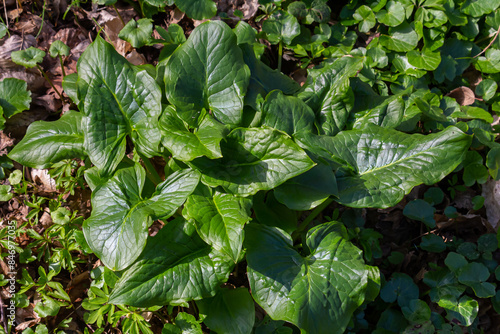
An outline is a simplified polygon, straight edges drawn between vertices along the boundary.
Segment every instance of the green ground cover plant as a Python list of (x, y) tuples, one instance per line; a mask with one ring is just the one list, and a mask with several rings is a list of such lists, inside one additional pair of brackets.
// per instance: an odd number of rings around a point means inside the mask
[[(477, 240), (445, 239), (441, 233), (443, 221), (453, 221), (485, 208), (483, 196), (471, 197), (472, 209), (466, 213), (452, 201), (460, 192), (479, 188), (489, 179), (499, 180), (499, 149), (494, 114), (500, 110), (498, 88), (499, 60), (500, 2), (491, 0), (442, 1), (438, 0), (352, 1), (335, 14), (324, 0), (309, 1), (261, 1), (260, 32), (243, 20), (236, 24), (213, 20), (201, 23), (186, 37), (180, 24), (161, 29), (149, 18), (128, 21), (119, 36), (137, 49), (163, 43), (156, 65), (133, 66), (99, 34), (79, 58), (76, 73), (65, 75), (62, 86), (75, 107), (56, 120), (32, 122), (22, 140), (9, 151), (8, 158), (28, 168), (50, 169), (58, 187), (65, 189), (56, 200), (31, 195), (29, 221), (35, 224), (47, 205), (54, 224), (42, 233), (28, 232), (34, 241), (17, 252), (24, 263), (45, 260), (50, 270), (40, 267), (38, 280), (23, 270), (18, 305), (26, 305), (26, 291), (35, 289), (41, 296), (36, 311), (44, 317), (54, 316), (62, 309), (75, 307), (62, 285), (52, 279), (63, 270), (72, 270), (79, 261), (74, 253), (95, 254), (102, 264), (91, 271), (92, 284), (82, 305), (87, 312), (85, 322), (100, 334), (107, 323), (129, 333), (153, 333), (143, 314), (150, 312), (162, 320), (164, 333), (343, 333), (480, 332), (479, 305), (485, 299), (499, 312), (497, 235), (483, 234)], [(400, 220), (420, 228), (414, 249), (435, 255), (418, 283), (409, 275), (393, 269), (405, 262), (406, 254), (379, 246), (385, 235), (365, 223), (367, 212), (387, 212), (400, 205)], [(138, 1), (145, 17), (144, 5), (160, 8), (175, 5), (193, 19), (210, 18), (217, 12), (213, 1), (172, 2)], [(91, 189), (92, 212), (85, 218), (61, 204), (65, 195), (87, 186)], [(0, 100), (0, 109), (8, 117), (29, 108), (29, 91), (24, 87)], [(0, 186), (0, 202), (28, 191), (22, 171), (8, 171), (10, 184)], [(282, 72), (285, 57), (295, 57), (297, 68), (308, 69), (302, 86)], [(43, 52), (30, 49), (12, 55), (16, 62), (40, 68)], [(263, 40), (277, 57), (274, 69), (265, 63)], [(69, 56), (64, 43), (51, 48), (52, 57)], [(464, 73), (469, 71), (482, 79), (472, 91)], [(5, 79), (0, 84), (5, 89), (23, 83), (16, 79)], [(420, 196), (410, 197), (416, 187), (425, 190)], [(153, 235), (151, 228), (156, 222), (163, 227)], [(256, 303), (264, 316), (256, 322)], [(465, 102), (468, 88), (473, 100)], [(162, 39), (151, 37), (154, 28)], [(44, 323), (35, 332), (48, 330)]]

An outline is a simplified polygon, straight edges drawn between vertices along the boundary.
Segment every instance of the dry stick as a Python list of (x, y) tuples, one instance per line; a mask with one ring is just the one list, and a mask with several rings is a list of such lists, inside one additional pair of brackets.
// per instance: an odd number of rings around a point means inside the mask
[(3, 3), (5, 16), (7, 29), (9, 29), (9, 23), (7, 11), (6, 6), (6, 2), (7, 1), (3, 0)]
[(495, 33), (494, 37), (491, 41), (487, 46), (487, 47), (480, 52), (480, 53), (473, 57), (474, 58), (475, 58), (481, 55), (487, 50), (489, 49), (494, 42), (498, 36), (500, 32), (500, 25), (499, 28), (498, 28), (496, 33)]

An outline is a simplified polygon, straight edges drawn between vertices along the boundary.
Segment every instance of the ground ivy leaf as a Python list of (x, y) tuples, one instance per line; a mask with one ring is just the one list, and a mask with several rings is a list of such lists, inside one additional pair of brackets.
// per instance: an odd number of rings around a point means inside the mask
[(358, 7), (353, 15), (353, 18), (358, 22), (360, 22), (358, 26), (359, 30), (360, 31), (365, 33), (375, 26), (376, 22), (375, 14), (373, 12), (371, 8), (365, 5), (361, 5), (363, 6)]
[(203, 157), (194, 160), (190, 163), (202, 173), (202, 181), (212, 187), (222, 186), (226, 191), (243, 196), (253, 195), (260, 190), (270, 190), (289, 179), (310, 169), (314, 164), (303, 150), (294, 143), (289, 136), (277, 130), (263, 127), (264, 128), (237, 128), (228, 135), (225, 142), (221, 143), (222, 159), (211, 160)]
[(441, 56), (439, 52), (435, 52), (424, 50), (420, 52), (416, 50), (411, 50), (407, 55), (409, 63), (419, 69), (423, 69), (429, 71), (434, 71), (439, 65), (441, 61)]
[(442, 307), (448, 312), (446, 317), (448, 320), (456, 322), (456, 319), (462, 326), (470, 326), (474, 321), (478, 313), (479, 308), (477, 301), (465, 295), (459, 299), (448, 295), (444, 296), (439, 300), (438, 305)]
[(11, 54), (11, 58), (13, 62), (26, 68), (34, 68), (37, 64), (42, 62), (46, 54), (45, 52), (37, 48), (33, 47), (29, 47), (28, 49), (17, 51), (13, 51)]
[[(237, 44), (236, 36), (224, 22), (216, 21), (210, 21), (200, 25), (192, 32), (187, 41), (178, 48), (168, 60), (165, 71), (165, 87), (168, 101), (176, 106), (180, 116), (191, 125), (193, 124), (193, 111), (200, 112), (203, 108), (207, 110), (211, 109), (215, 117), (222, 123), (236, 125), (241, 121), (245, 93), (249, 82), (250, 72), (243, 60), (242, 53)], [(182, 112), (187, 112), (188, 117), (183, 117)]]
[(106, 174), (111, 174), (125, 154), (126, 136), (130, 136), (137, 150), (148, 157), (158, 154), (160, 139), (160, 132), (158, 128), (158, 118), (161, 112), (161, 90), (152, 77), (144, 70), (140, 70), (116, 52), (113, 46), (98, 37), (83, 53), (78, 62), (78, 99), (81, 104), (80, 108), (88, 118), (84, 127), (85, 139), (85, 146), (91, 161)]
[(135, 48), (139, 48), (145, 45), (152, 39), (153, 28), (152, 19), (144, 18), (137, 21), (131, 20), (126, 24), (120, 32), (118, 36), (119, 38), (128, 42)]
[(113, 304), (125, 304), (140, 307), (147, 307), (155, 305), (176, 304), (183, 304), (191, 300), (197, 300), (213, 296), (217, 288), (226, 281), (234, 265), (232, 261), (203, 242), (197, 234), (194, 226), (185, 222), (181, 217), (170, 222), (159, 231), (157, 235), (149, 240), (142, 254), (133, 266), (124, 272), (111, 294), (109, 302)]
[(462, 6), (461, 11), (464, 13), (473, 17), (479, 17), (483, 16), (492, 12), (500, 6), (500, 0), (467, 0)]
[(262, 25), (262, 31), (266, 34), (268, 41), (272, 44), (276, 44), (282, 41), (288, 45), (290, 44), (294, 38), (300, 34), (300, 26), (296, 17), (293, 16), (286, 12), (280, 10), (276, 10), (267, 20), (265, 20)]
[(0, 106), (3, 110), (3, 114), (5, 118), (9, 118), (14, 115), (30, 108), (31, 98), (31, 91), (27, 90), (27, 83), (22, 80), (14, 78), (6, 78), (0, 82)]
[(405, 13), (405, 9), (401, 3), (396, 1), (390, 0), (387, 4), (384, 10), (379, 11), (376, 16), (379, 22), (388, 26), (395, 27), (399, 25), (404, 21), (406, 17)]
[(68, 56), (70, 51), (70, 49), (65, 43), (60, 40), (55, 40), (51, 45), (49, 49), (49, 52), (50, 56), (54, 58), (58, 56)]
[(189, 17), (196, 20), (200, 20), (207, 19), (211, 18), (215, 16), (217, 12), (217, 7), (214, 1), (210, 0), (175, 0), (175, 3), (179, 10), (185, 13)]
[(216, 250), (226, 254), (236, 263), (239, 259), (244, 237), (243, 230), (244, 225), (250, 220), (250, 210), (253, 202), (250, 199), (223, 193), (215, 192), (212, 196), (202, 193), (194, 193), (189, 196), (186, 202), (183, 214), (185, 218), (194, 220), (197, 230), (202, 239)]
[(300, 99), (294, 96), (285, 96), (281, 91), (275, 90), (268, 94), (262, 106), (262, 116), (261, 125), (269, 126), (287, 133), (290, 135), (303, 130), (308, 131), (313, 131), (312, 127), (315, 119), (314, 112)]
[(373, 207), (386, 208), (397, 204), (415, 186), (423, 183), (431, 185), (437, 182), (454, 169), (462, 161), (471, 142), (471, 138), (456, 127), (449, 127), (442, 132), (425, 136), (417, 134), (411, 135), (369, 124), (362, 130), (353, 130), (341, 132), (335, 137), (308, 135), (297, 136), (301, 146), (326, 159), (337, 165), (336, 175), (339, 192), (339, 203), (353, 207)]
[(365, 265), (360, 250), (347, 241), (345, 228), (339, 223), (329, 222), (315, 227), (308, 232), (306, 240), (309, 256), (303, 256), (294, 249), (291, 237), (282, 230), (259, 224), (251, 224), (247, 226), (245, 243), (247, 248), (248, 276), (253, 297), (257, 302), (273, 319), (288, 321), (296, 325), (303, 331), (309, 333), (343, 333), (355, 309), (363, 303), (368, 283), (369, 267)]
[(246, 288), (239, 288), (235, 289), (221, 289), (214, 298), (204, 299), (196, 302), (201, 314), (205, 315), (204, 322), (212, 331), (219, 333), (246, 334), (251, 334), (255, 321), (255, 307), (253, 299)]
[(484, 73), (500, 73), (500, 50), (496, 49), (488, 49), (486, 52), (484, 57), (482, 56), (477, 58), (477, 62), (475, 64), (476, 69)]
[(199, 173), (188, 170), (181, 170), (169, 176), (165, 181), (158, 185), (156, 191), (150, 199), (142, 199), (142, 193), (146, 175), (143, 168), (136, 164), (135, 166), (118, 170), (110, 179), (95, 190), (92, 197), (92, 215), (84, 222), (83, 231), (88, 244), (105, 265), (114, 270), (122, 270), (129, 266), (140, 254), (145, 246), (148, 235), (148, 228), (154, 219), (167, 219), (179, 207), (194, 190), (199, 181)]
[(54, 163), (62, 160), (85, 156), (84, 143), (84, 139), (81, 126), (82, 120), (84, 116), (78, 112), (70, 111), (62, 116), (59, 120), (51, 122), (41, 121), (34, 122), (29, 126), (26, 134), (22, 140), (15, 146), (9, 154), (10, 158), (28, 167), (42, 169), (49, 167)]
[(347, 57), (342, 57), (331, 63), (324, 63), (322, 67), (309, 70), (306, 82), (298, 95), (315, 113), (317, 121), (323, 134), (334, 135), (343, 129), (345, 125), (350, 111), (354, 103), (354, 96), (349, 86), (349, 78), (353, 77), (363, 68), (363, 60), (359, 58)]
[(299, 84), (284, 74), (277, 70), (273, 70), (261, 61), (256, 58), (253, 48), (249, 45), (244, 44), (239, 46), (242, 49), (245, 62), (249, 68), (251, 73), (247, 92), (245, 96), (245, 103), (256, 110), (258, 109), (257, 101), (266, 97), (268, 93), (275, 89), (280, 90), (285, 94), (290, 95), (298, 91), (300, 88)]
[(398, 52), (406, 52), (415, 49), (420, 39), (412, 24), (406, 23), (408, 22), (403, 22), (402, 24), (396, 27), (389, 27), (387, 35), (381, 35), (379, 39), (381, 45), (385, 47), (390, 50)]
[(173, 157), (182, 161), (190, 161), (198, 157), (205, 156), (211, 159), (223, 157), (220, 150), (220, 142), (224, 137), (226, 132), (226, 127), (209, 115), (202, 120), (198, 128), (194, 131), (190, 131), (188, 125), (176, 115), (175, 110), (172, 106), (168, 106), (165, 110), (160, 118), (160, 127), (162, 134), (162, 144), (171, 152)]

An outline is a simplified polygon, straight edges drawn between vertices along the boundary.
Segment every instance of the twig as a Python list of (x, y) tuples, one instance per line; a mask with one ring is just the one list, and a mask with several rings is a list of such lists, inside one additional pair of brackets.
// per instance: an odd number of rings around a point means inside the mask
[(495, 33), (494, 37), (491, 41), (487, 46), (487, 47), (480, 52), (480, 53), (473, 57), (474, 58), (475, 58), (481, 55), (487, 51), (491, 46), (494, 42), (498, 36), (500, 32), (500, 24), (498, 29), (496, 33)]
[(9, 29), (9, 23), (7, 11), (6, 6), (6, 2), (7, 1), (3, 0), (3, 3), (5, 16), (7, 29)]
[[(1, 295), (0, 296), (0, 319), (2, 323), (5, 333), (8, 333), (8, 329), (7, 318), (5, 311), (5, 307)], [(4, 0), (4, 4), (5, 4), (5, 0)]]

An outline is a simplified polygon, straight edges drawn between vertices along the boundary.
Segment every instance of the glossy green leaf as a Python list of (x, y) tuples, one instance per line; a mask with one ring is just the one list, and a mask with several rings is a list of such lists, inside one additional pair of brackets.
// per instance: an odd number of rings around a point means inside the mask
[(155, 219), (165, 219), (172, 215), (178, 207), (182, 205), (188, 196), (193, 192), (199, 181), (199, 173), (189, 170), (181, 170), (169, 176), (165, 181), (158, 185), (154, 194), (148, 200), (142, 197), (146, 174), (142, 167), (136, 166), (118, 170), (113, 177), (92, 193), (92, 215), (84, 222), (83, 231), (88, 244), (105, 265), (114, 270), (123, 270), (135, 261), (145, 246), (149, 227)]
[(300, 26), (296, 18), (288, 13), (280, 10), (277, 10), (267, 19), (263, 22), (262, 27), (262, 31), (266, 34), (268, 41), (272, 44), (276, 44), (282, 41), (287, 44), (291, 44), (293, 39), (300, 34)]
[(149, 43), (152, 38), (153, 27), (152, 20), (147, 18), (143, 18), (136, 21), (132, 19), (123, 27), (118, 36), (119, 38), (128, 42), (135, 48), (139, 48)]
[(422, 324), (430, 320), (431, 316), (431, 310), (429, 306), (425, 301), (418, 299), (414, 299), (409, 302), (407, 306), (402, 306), (402, 311), (405, 316), (411, 323), (418, 324)]
[(462, 12), (473, 17), (480, 17), (490, 13), (496, 9), (500, 6), (500, 0), (467, 0), (461, 7)]
[(221, 158), (220, 143), (227, 131), (223, 125), (207, 114), (195, 131), (190, 131), (188, 125), (176, 115), (175, 110), (172, 106), (168, 106), (165, 110), (160, 118), (160, 127), (162, 134), (162, 144), (171, 152), (173, 157), (182, 161), (190, 161), (198, 157), (205, 156), (211, 159)]
[(308, 232), (305, 245), (307, 256), (303, 256), (294, 249), (291, 237), (282, 230), (258, 224), (249, 224), (246, 229), (247, 234), (245, 242), (247, 249), (248, 276), (253, 297), (256, 301), (273, 319), (289, 321), (308, 333), (343, 333), (349, 322), (353, 312), (363, 303), (368, 283), (368, 267), (364, 263), (360, 250), (347, 241), (345, 228), (339, 223), (332, 222), (316, 226)]
[(290, 135), (300, 131), (312, 131), (315, 117), (313, 111), (300, 99), (294, 96), (286, 96), (281, 91), (275, 90), (268, 94), (262, 106), (262, 114), (261, 125), (268, 126), (287, 133)]
[(308, 135), (297, 136), (301, 146), (326, 159), (331, 161), (338, 166), (336, 174), (339, 191), (339, 202), (345, 205), (355, 207), (389, 207), (396, 204), (418, 184), (433, 184), (437, 182), (450, 172), (462, 161), (471, 142), (471, 138), (456, 127), (450, 127), (442, 132), (425, 136), (417, 134), (411, 135), (369, 124), (362, 130), (353, 130), (341, 132), (336, 137)]
[(490, 273), (488, 269), (484, 264), (476, 262), (472, 262), (467, 264), (460, 269), (458, 277), (459, 282), (470, 287), (474, 290), (475, 295), (480, 298), (487, 298), (495, 296), (495, 287), (492, 283), (486, 282), (490, 276)]
[(24, 50), (17, 51), (13, 51), (11, 54), (12, 61), (17, 64), (27, 68), (34, 68), (37, 64), (42, 62), (46, 54), (45, 52), (37, 48), (33, 47), (29, 47), (28, 49)]
[(360, 31), (365, 33), (375, 26), (376, 22), (375, 14), (373, 12), (371, 8), (365, 5), (361, 5), (363, 6), (358, 7), (353, 15), (353, 17), (356, 21), (360, 22), (358, 26), (359, 30)]
[(407, 55), (409, 63), (419, 69), (430, 71), (434, 71), (439, 65), (441, 61), (441, 56), (439, 52), (434, 52), (426, 49), (421, 52), (414, 50), (410, 51)]
[(11, 190), (11, 186), (9, 185), (0, 185), (0, 202), (2, 202), (9, 201), (13, 196), (14, 195), (10, 192)]
[(84, 138), (82, 132), (82, 121), (84, 117), (81, 113), (70, 111), (62, 116), (59, 120), (51, 122), (41, 121), (34, 122), (29, 126), (25, 136), (12, 150), (9, 154), (10, 158), (26, 166), (41, 169), (49, 167), (54, 163), (66, 159), (76, 158), (85, 156), (84, 143)]
[(217, 9), (215, 2), (211, 0), (174, 0), (177, 7), (189, 17), (196, 20), (200, 20), (207, 19), (211, 18), (216, 15)]
[(420, 221), (427, 225), (428, 227), (432, 228), (436, 228), (436, 223), (434, 218), (435, 208), (426, 201), (419, 199), (411, 201), (404, 207), (403, 214), (407, 217), (414, 220)]
[(68, 56), (70, 51), (70, 48), (63, 42), (59, 40), (55, 40), (51, 45), (49, 49), (49, 52), (50, 56), (54, 58), (58, 56)]
[(62, 85), (64, 91), (76, 105), (79, 105), (78, 94), (77, 82), (78, 78), (78, 74), (77, 73), (74, 73), (67, 75), (63, 78)]
[(200, 323), (196, 319), (194, 316), (185, 312), (179, 312), (175, 319), (175, 324), (167, 323), (164, 326), (161, 333), (164, 334), (203, 334)]
[(477, 301), (469, 297), (464, 295), (460, 299), (456, 298), (448, 298), (450, 299), (442, 298), (437, 304), (447, 310), (447, 319), (451, 321), (458, 321), (461, 325), (466, 326), (470, 326), (476, 318), (479, 309)]
[(395, 27), (401, 24), (405, 19), (405, 8), (400, 2), (391, 0), (387, 2), (385, 9), (379, 11), (376, 15), (379, 22), (388, 26)]
[(336, 195), (338, 192), (335, 175), (330, 166), (320, 163), (308, 171), (287, 181), (283, 184), (274, 189), (274, 193), (277, 200), (293, 210), (301, 211), (310, 210), (319, 205), (332, 195)]
[(31, 91), (27, 90), (27, 83), (22, 80), (14, 78), (7, 78), (0, 81), (0, 106), (3, 110), (3, 115), (5, 118), (9, 118), (14, 115), (30, 108), (31, 98)]
[(0, 39), (4, 37), (7, 34), (8, 30), (7, 26), (2, 22), (0, 24)]
[(253, 299), (246, 288), (230, 289), (221, 289), (214, 298), (204, 299), (196, 302), (200, 312), (204, 317), (204, 323), (213, 331), (218, 333), (251, 334), (255, 320), (255, 308)]
[(197, 300), (214, 296), (217, 288), (226, 281), (234, 265), (233, 261), (210, 247), (197, 235), (195, 227), (181, 219), (177, 219), (170, 222), (159, 231), (157, 235), (149, 240), (144, 251), (134, 265), (125, 271), (112, 292), (109, 302), (113, 304), (125, 304), (140, 307), (145, 307), (169, 303), (173, 305), (186, 303), (191, 300)]
[(295, 144), (288, 135), (274, 129), (262, 127), (264, 128), (237, 128), (228, 135), (225, 142), (221, 143), (222, 159), (211, 160), (203, 157), (194, 160), (190, 163), (202, 173), (202, 181), (212, 187), (222, 186), (228, 192), (245, 196), (254, 194), (260, 190), (270, 190), (289, 179), (302, 173), (312, 168), (314, 164), (302, 149)]
[(161, 90), (151, 76), (144, 70), (140, 70), (132, 65), (115, 50), (113, 46), (98, 37), (83, 53), (78, 62), (78, 99), (80, 103), (79, 107), (87, 117), (84, 127), (85, 141), (85, 147), (91, 161), (105, 174), (111, 174), (125, 154), (126, 144), (126, 137), (129, 136), (138, 151), (148, 157), (159, 154), (160, 132), (158, 128), (158, 118), (161, 112)]
[(317, 121), (323, 133), (329, 135), (334, 135), (343, 129), (345, 125), (350, 111), (354, 103), (354, 96), (349, 86), (349, 78), (353, 77), (363, 68), (363, 60), (359, 58), (347, 57), (342, 57), (329, 64), (324, 64), (321, 68), (309, 70), (307, 80), (298, 96), (315, 112)]
[(498, 88), (498, 84), (494, 80), (490, 79), (483, 79), (477, 86), (475, 92), (475, 94), (481, 97), (486, 101), (487, 101), (494, 97)]
[(236, 37), (230, 28), (225, 23), (218, 21), (210, 21), (200, 25), (192, 32), (187, 41), (178, 48), (169, 59), (165, 71), (165, 89), (169, 102), (176, 106), (180, 116), (191, 125), (193, 121), (192, 117), (198, 114), (202, 108), (210, 109), (218, 120), (226, 124), (236, 125), (241, 121), (244, 95), (248, 85), (250, 74), (248, 67), (244, 63), (241, 50), (237, 45)]
[(290, 234), (294, 232), (297, 227), (297, 214), (284, 205), (277, 201), (273, 192), (258, 192), (253, 198), (253, 209), (258, 222), (266, 225), (280, 228)]
[(236, 263), (239, 259), (244, 237), (243, 229), (245, 225), (250, 219), (250, 211), (252, 204), (250, 199), (223, 193), (215, 192), (211, 197), (209, 192), (196, 192), (189, 196), (186, 202), (183, 214), (186, 219), (192, 219), (201, 238), (216, 250), (224, 253)]
[(380, 44), (390, 50), (398, 52), (406, 52), (415, 49), (417, 45), (420, 38), (419, 37), (413, 26), (405, 22), (400, 25), (396, 27), (390, 27), (387, 35), (381, 35), (379, 39), (380, 40)]
[(245, 104), (249, 105), (256, 110), (259, 109), (257, 101), (260, 99), (264, 99), (270, 92), (276, 89), (281, 90), (284, 94), (291, 95), (298, 91), (300, 88), (299, 84), (279, 71), (272, 69), (257, 58), (251, 46), (243, 44), (245, 45), (239, 45), (243, 52), (243, 57), (245, 62), (249, 68), (251, 73), (247, 92), (245, 96)]

